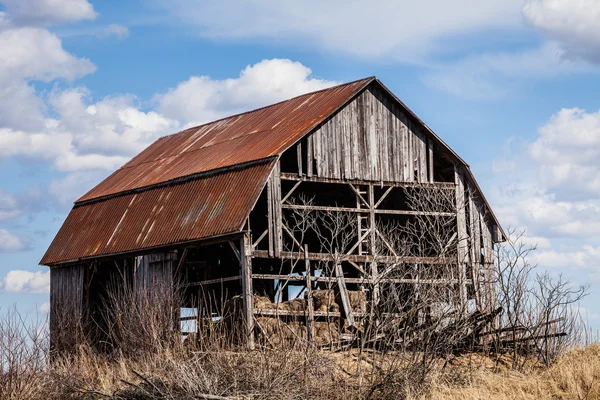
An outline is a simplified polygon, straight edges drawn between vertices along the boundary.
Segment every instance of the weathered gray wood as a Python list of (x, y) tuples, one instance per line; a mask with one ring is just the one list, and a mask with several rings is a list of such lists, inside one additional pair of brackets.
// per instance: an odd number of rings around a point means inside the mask
[(313, 147), (313, 139), (312, 135), (311, 135), (307, 137), (307, 175), (309, 178), (312, 177), (313, 173), (313, 164), (314, 160)]
[[(380, 256), (374, 257), (371, 255), (363, 255), (347, 254), (338, 256), (343, 261), (352, 261), (358, 263), (372, 262), (376, 258), (381, 264), (410, 264), (419, 263), (437, 265), (448, 265), (456, 263), (456, 258), (444, 257), (414, 257), (410, 256), (394, 257), (386, 257)], [(309, 257), (311, 261), (334, 261), (334, 256), (329, 253), (309, 253)], [(303, 260), (304, 258), (303, 252), (287, 252), (283, 251), (280, 256), (281, 259), (296, 260)], [(271, 258), (268, 253), (268, 251), (262, 250), (253, 250), (253, 258)]]
[(407, 215), (441, 216), (453, 216), (456, 214), (449, 212), (418, 211), (406, 210), (396, 210), (376, 209), (372, 211), (366, 208), (358, 208), (340, 207), (324, 206), (302, 205), (285, 204), (281, 206), (284, 209), (301, 209), (308, 210), (331, 211), (347, 212), (371, 214)]
[(310, 260), (308, 254), (308, 246), (304, 244), (305, 268), (306, 289), (307, 311), (306, 315), (307, 336), (309, 343), (312, 343), (314, 336), (314, 309), (312, 293), (312, 273), (310, 265)]
[[(452, 285), (459, 284), (461, 280), (452, 278), (442, 279), (426, 279), (392, 278), (378, 277), (377, 282), (382, 283), (410, 284), (423, 285)], [(307, 277), (300, 275), (267, 274), (266, 274), (253, 274), (252, 279), (271, 280), (284, 280), (288, 281), (305, 282)], [(343, 278), (347, 284), (372, 284), (376, 282), (366, 276), (365, 278)], [(311, 282), (333, 283), (337, 283), (337, 277), (311, 276)], [(467, 284), (472, 283), (471, 279), (466, 281)]]
[(459, 287), (459, 292), (461, 304), (463, 306), (467, 304), (466, 279), (466, 266), (469, 261), (468, 244), (469, 238), (467, 232), (465, 205), (465, 191), (464, 178), (459, 168), (455, 167), (456, 196), (455, 196), (457, 215), (457, 240), (458, 272), (460, 281), (462, 282)]
[(307, 149), (316, 159), (316, 176), (340, 179), (360, 179), (374, 182), (387, 181), (429, 182), (427, 137), (419, 123), (410, 122), (405, 112), (383, 92), (374, 86), (364, 91), (321, 126), (310, 137), (314, 145), (312, 149)]
[(193, 282), (187, 283), (187, 286), (190, 287), (202, 286), (233, 281), (237, 281), (243, 278), (240, 274), (235, 276), (213, 279), (197, 282)]
[(84, 265), (72, 265), (72, 266), (56, 268), (57, 267), (50, 268), (50, 347), (52, 352), (69, 352), (74, 351), (79, 341), (82, 327), (83, 307), (83, 298), (85, 267)]
[[(341, 181), (337, 179), (313, 176), (312, 178), (306, 177), (299, 178), (296, 174), (285, 173), (281, 173), (280, 176), (281, 180), (296, 181), (300, 180), (308, 182), (314, 182), (338, 184), (344, 184), (363, 185), (367, 182), (354, 179), (352, 179)], [(404, 187), (409, 188), (413, 187), (432, 188), (443, 190), (455, 190), (455, 184), (450, 182), (419, 183), (417, 182), (380, 182), (380, 186), (385, 186)]]
[(303, 170), (302, 153), (302, 149), (301, 142), (298, 142), (297, 146), (296, 147), (297, 154), (298, 174), (299, 176), (303, 176)]
[(336, 278), (345, 315), (349, 326), (354, 326), (355, 324), (352, 307), (350, 301), (345, 282), (342, 267), (340, 263), (335, 263), (335, 270)]
[(240, 264), (241, 274), (242, 292), (243, 312), (246, 325), (247, 345), (249, 349), (254, 349), (254, 321), (253, 298), (252, 271), (252, 248), (249, 233), (245, 233), (240, 241), (240, 248), (241, 260)]
[(433, 184), (434, 180), (434, 164), (433, 159), (434, 155), (433, 150), (433, 145), (432, 141), (429, 137), (427, 140), (428, 167), (428, 182)]
[[(377, 256), (375, 249), (376, 249), (376, 234), (377, 230), (375, 218), (375, 207), (374, 188), (371, 183), (368, 190), (369, 196), (369, 208), (370, 212), (369, 216), (370, 236), (370, 252), (372, 256)], [(377, 261), (373, 259), (370, 264), (371, 274), (371, 278), (374, 282), (373, 293), (373, 299), (372, 299), (375, 304), (379, 303), (380, 290), (380, 286), (378, 280), (378, 268)]]

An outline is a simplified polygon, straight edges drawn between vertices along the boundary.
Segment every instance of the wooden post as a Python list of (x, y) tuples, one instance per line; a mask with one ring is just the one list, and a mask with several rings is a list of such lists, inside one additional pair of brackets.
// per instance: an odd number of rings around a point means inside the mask
[(312, 276), (308, 252), (308, 247), (305, 243), (304, 248), (305, 267), (306, 275), (306, 287), (307, 309), (306, 320), (307, 330), (307, 334), (308, 342), (311, 343), (313, 342), (314, 334), (314, 310), (312, 294), (312, 285), (311, 274)]
[(355, 324), (353, 315), (352, 308), (346, 286), (342, 268), (341, 263), (335, 260), (335, 272), (337, 280), (338, 287), (340, 292), (340, 296), (344, 310), (349, 326), (354, 326)]
[(468, 237), (466, 227), (465, 198), (464, 191), (465, 189), (463, 177), (459, 168), (455, 166), (455, 175), (456, 193), (455, 197), (456, 201), (457, 221), (457, 261), (459, 276), (459, 294), (461, 303), (461, 307), (465, 307), (467, 303), (466, 280), (466, 265), (469, 261), (468, 246)]
[[(370, 212), (369, 212), (370, 238), (370, 252), (373, 257), (375, 257), (376, 224), (375, 217), (375, 209), (374, 188), (373, 184), (369, 184), (368, 195), (369, 206)], [(378, 267), (377, 262), (373, 260), (370, 265), (371, 269), (371, 279), (374, 284), (373, 289), (373, 301), (375, 305), (379, 303), (380, 288), (378, 280)]]
[(252, 277), (252, 247), (250, 237), (248, 232), (246, 232), (240, 242), (240, 246), (241, 256), (240, 260), (242, 288), (243, 312), (246, 328), (247, 340), (247, 345), (250, 350), (254, 349), (254, 317), (253, 300)]

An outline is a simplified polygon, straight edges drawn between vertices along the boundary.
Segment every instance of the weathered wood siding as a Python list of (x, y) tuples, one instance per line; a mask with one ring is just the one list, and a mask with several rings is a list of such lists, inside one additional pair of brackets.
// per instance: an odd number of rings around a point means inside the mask
[(52, 351), (68, 351), (74, 349), (77, 343), (82, 326), (83, 300), (83, 287), (85, 267), (81, 265), (68, 266), (70, 267), (50, 268), (50, 343)]
[(311, 135), (308, 141), (309, 158), (312, 156), (317, 171), (307, 171), (321, 177), (339, 179), (358, 179), (372, 181), (415, 182), (428, 182), (433, 176), (433, 163), (428, 160), (434, 156), (432, 146), (428, 148), (426, 135), (418, 124), (412, 122), (392, 100), (373, 85), (347, 105)]
[(165, 285), (169, 287), (173, 286), (174, 268), (177, 258), (177, 254), (172, 252), (165, 253), (155, 253), (143, 256), (136, 257), (135, 263), (134, 280), (134, 288), (137, 293), (141, 293), (158, 285)]

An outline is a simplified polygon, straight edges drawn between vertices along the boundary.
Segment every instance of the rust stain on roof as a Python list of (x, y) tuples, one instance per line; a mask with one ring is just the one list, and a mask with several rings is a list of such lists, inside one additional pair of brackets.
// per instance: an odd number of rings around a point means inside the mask
[(152, 188), (136, 193), (125, 194), (98, 201), (74, 206), (40, 263), (46, 265), (87, 258), (140, 250), (210, 237), (240, 231), (248, 215), (261, 192), (276, 160), (272, 159), (241, 168), (237, 167), (230, 170), (183, 182)]
[(80, 202), (153, 185), (219, 168), (262, 159), (280, 154), (347, 102), (375, 78), (364, 79), (300, 96), (286, 101), (184, 130), (180, 133), (164, 137), (159, 139), (78, 200)]

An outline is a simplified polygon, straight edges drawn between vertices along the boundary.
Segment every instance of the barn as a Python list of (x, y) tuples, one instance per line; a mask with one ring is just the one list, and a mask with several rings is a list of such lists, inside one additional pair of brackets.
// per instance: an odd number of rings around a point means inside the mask
[[(70, 321), (99, 320), (108, 303), (104, 301), (109, 283), (139, 292), (151, 290), (157, 284), (182, 287), (181, 309), (193, 310), (191, 315), (175, 314), (182, 320), (218, 319), (224, 312), (223, 303), (238, 298), (248, 346), (253, 347), (256, 335), (266, 334), (258, 322), (261, 316), (295, 317), (302, 320), (310, 340), (319, 321), (330, 318), (343, 320), (346, 326), (361, 326), (367, 306), (383, 304), (403, 287), (406, 308), (425, 288), (443, 285), (446, 291), (437, 301), (464, 310), (488, 310), (493, 292), (492, 278), (494, 245), (506, 237), (467, 164), (374, 76), (300, 96), (265, 107), (235, 115), (162, 137), (77, 200), (40, 263), (51, 268), (50, 318), (52, 347), (73, 346), (73, 327), (61, 320), (60, 315), (70, 315)], [(324, 290), (332, 290), (340, 306), (325, 310), (313, 305)], [(305, 302), (300, 310), (272, 307), (295, 298)], [(419, 310), (419, 319), (435, 313), (435, 307)], [(357, 308), (352, 302), (358, 292), (364, 303)], [(390, 312), (400, 315), (404, 306)]]

